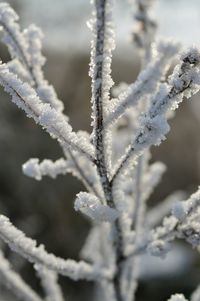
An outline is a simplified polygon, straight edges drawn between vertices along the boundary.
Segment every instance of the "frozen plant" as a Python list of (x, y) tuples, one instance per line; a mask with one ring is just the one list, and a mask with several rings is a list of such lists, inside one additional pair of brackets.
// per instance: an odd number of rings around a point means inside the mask
[[(81, 279), (95, 282), (101, 290), (101, 300), (118, 301), (133, 301), (136, 292), (141, 254), (148, 253), (154, 256), (165, 257), (171, 248), (171, 242), (178, 238), (184, 239), (195, 248), (200, 249), (200, 188), (185, 201), (182, 194), (177, 192), (170, 196), (157, 208), (147, 211), (146, 203), (150, 195), (161, 179), (165, 166), (161, 162), (149, 163), (151, 146), (160, 144), (165, 138), (170, 129), (168, 120), (184, 98), (189, 98), (200, 90), (200, 51), (196, 46), (183, 51), (180, 45), (170, 40), (155, 40), (156, 24), (151, 15), (153, 0), (135, 0), (135, 27), (133, 31), (133, 41), (138, 46), (142, 62), (142, 68), (136, 81), (130, 85), (124, 84), (114, 88), (112, 98), (111, 91), (113, 84), (111, 76), (112, 51), (115, 47), (115, 41), (112, 16), (113, 6), (112, 0), (93, 0), (94, 10), (92, 19), (88, 24), (93, 34), (90, 69), (92, 85), (92, 133), (73, 131), (68, 118), (63, 112), (63, 103), (58, 99), (53, 87), (46, 81), (42, 70), (45, 60), (41, 53), (42, 32), (34, 25), (22, 31), (18, 23), (18, 16), (7, 3), (0, 3), (0, 24), (3, 35), (2, 40), (8, 47), (12, 59), (8, 63), (0, 64), (0, 84), (11, 97), (12, 101), (31, 118), (49, 133), (51, 137), (57, 140), (63, 152), (63, 157), (53, 162), (48, 159), (41, 162), (38, 158), (32, 158), (23, 165), (23, 173), (40, 181), (45, 176), (56, 177), (60, 174), (71, 173), (82, 181), (87, 191), (78, 193), (74, 207), (91, 221), (91, 230), (80, 254), (82, 260), (63, 259), (47, 252), (43, 245), (39, 245), (14, 226), (6, 216), (0, 215), (0, 237), (11, 249), (32, 263), (44, 289), (46, 301), (61, 301), (65, 298), (57, 281), (59, 273), (76, 281)], [(19, 300), (34, 301), (41, 301), (42, 297), (32, 290), (14, 270), (1, 251), (0, 256), (0, 279), (15, 295)], [(180, 294), (174, 294), (168, 300), (185, 301), (185, 297)], [(190, 299), (195, 301), (200, 299), (200, 289), (198, 288)], [(176, 64), (169, 77), (167, 73), (175, 61)]]

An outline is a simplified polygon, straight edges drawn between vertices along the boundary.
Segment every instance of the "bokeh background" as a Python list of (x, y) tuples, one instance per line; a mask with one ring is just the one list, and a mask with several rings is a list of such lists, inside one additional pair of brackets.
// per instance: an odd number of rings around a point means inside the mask
[[(57, 143), (15, 107), (1, 89), (0, 94), (0, 212), (9, 216), (13, 223), (27, 234), (46, 246), (47, 250), (65, 258), (76, 258), (87, 234), (90, 224), (80, 215), (74, 212), (73, 203), (76, 193), (83, 188), (80, 182), (70, 176), (60, 176), (55, 180), (46, 178), (40, 182), (35, 181), (24, 176), (21, 170), (21, 165), (31, 157), (58, 159), (62, 155)], [(69, 117), (75, 130), (82, 129), (90, 131), (90, 79), (88, 75), (88, 70), (91, 35), (86, 25), (86, 21), (90, 18), (91, 8), (89, 0), (12, 0), (8, 1), (16, 9), (20, 16), (20, 21), (23, 27), (31, 23), (35, 23), (42, 28), (45, 36), (44, 41), (44, 53), (47, 58), (45, 73), (48, 80), (53, 83), (59, 96), (65, 102), (65, 112)], [(153, 148), (153, 160), (160, 160), (166, 163), (168, 169), (164, 176), (163, 181), (156, 190), (148, 203), (150, 207), (160, 202), (171, 192), (175, 190), (184, 190), (188, 194), (194, 191), (200, 182), (200, 96), (198, 95), (191, 101), (185, 101), (178, 111), (175, 118), (171, 122), (172, 129), (166, 141), (158, 148)], [(171, 294), (176, 292), (185, 293), (187, 297), (200, 281), (199, 255), (185, 244), (181, 243), (174, 246), (174, 251), (163, 261), (151, 258), (144, 258), (137, 295), (138, 300), (167, 300)], [(159, 30), (159, 35), (178, 39), (186, 47), (194, 43), (199, 45), (200, 39), (200, 0), (160, 0), (155, 9), (155, 14), (160, 25)], [(130, 83), (136, 79), (140, 66), (139, 57), (131, 42), (132, 14), (128, 1), (116, 0), (115, 14), (117, 45), (113, 61), (113, 78), (117, 85), (122, 81)], [(59, 277), (66, 296), (66, 300), (74, 301), (79, 300), (91, 300), (93, 295), (93, 284), (83, 282), (75, 283), (65, 278)], [(35, 277), (32, 267), (2, 244), (3, 249), (15, 268), (34, 289), (41, 291), (39, 282)], [(0, 290), (0, 300), (7, 301), (15, 301), (14, 297), (2, 286)], [(4, 62), (10, 58), (4, 45), (0, 43), (0, 57)]]

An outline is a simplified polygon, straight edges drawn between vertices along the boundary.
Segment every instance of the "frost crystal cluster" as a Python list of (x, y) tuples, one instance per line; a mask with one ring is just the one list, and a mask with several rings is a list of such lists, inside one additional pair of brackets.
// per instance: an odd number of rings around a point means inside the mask
[[(39, 245), (14, 226), (6, 216), (0, 215), (0, 237), (12, 250), (32, 263), (43, 288), (45, 297), (39, 296), (12, 268), (1, 250), (0, 255), (0, 280), (19, 300), (34, 301), (61, 301), (65, 299), (57, 281), (60, 274), (75, 280), (86, 280), (95, 282), (101, 290), (101, 300), (114, 301), (131, 301), (135, 298), (141, 254), (148, 253), (154, 256), (165, 257), (171, 248), (171, 242), (177, 238), (185, 240), (195, 248), (200, 248), (200, 188), (185, 201), (183, 193), (175, 192), (154, 209), (147, 210), (146, 202), (164, 173), (166, 167), (160, 162), (150, 163), (150, 150), (151, 146), (160, 144), (165, 138), (170, 129), (168, 121), (184, 98), (189, 98), (200, 90), (200, 50), (195, 47), (183, 51), (181, 45), (171, 40), (163, 40), (155, 38), (157, 24), (150, 14), (154, 0), (135, 0), (133, 42), (138, 47), (143, 67), (134, 83), (115, 86), (111, 76), (112, 52), (116, 46), (112, 16), (113, 6), (112, 0), (94, 0), (92, 4), (94, 8), (92, 20), (88, 23), (93, 35), (91, 46), (90, 76), (91, 80), (91, 103), (92, 129), (91, 133), (81, 131), (75, 132), (69, 122), (68, 118), (63, 112), (63, 103), (58, 98), (54, 89), (45, 78), (42, 70), (45, 60), (41, 52), (42, 33), (34, 24), (24, 30), (19, 27), (17, 14), (7, 3), (0, 3), (0, 27), (2, 35), (2, 42), (8, 47), (11, 57), (9, 63), (0, 63), (0, 84), (10, 96), (12, 101), (59, 143), (64, 155), (54, 162), (48, 159), (41, 161), (37, 158), (32, 158), (22, 166), (24, 174), (39, 181), (45, 176), (54, 177), (71, 173), (84, 183), (86, 191), (78, 193), (74, 205), (75, 210), (80, 212), (91, 221), (91, 229), (81, 252), (80, 261), (60, 258), (47, 252), (43, 245)], [(183, 294), (174, 294), (168, 300), (185, 301)], [(193, 301), (200, 300), (200, 287), (191, 296)]]

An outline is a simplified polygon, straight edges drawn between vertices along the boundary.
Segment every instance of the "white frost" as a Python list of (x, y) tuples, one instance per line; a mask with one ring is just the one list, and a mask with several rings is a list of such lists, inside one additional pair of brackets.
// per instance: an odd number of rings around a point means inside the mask
[(85, 192), (80, 192), (77, 196), (76, 200), (75, 201), (74, 207), (76, 211), (80, 211), (91, 218), (95, 220), (100, 222), (104, 221), (109, 222), (114, 222), (118, 216), (118, 211), (106, 205), (101, 204), (100, 200), (96, 197), (95, 196)]

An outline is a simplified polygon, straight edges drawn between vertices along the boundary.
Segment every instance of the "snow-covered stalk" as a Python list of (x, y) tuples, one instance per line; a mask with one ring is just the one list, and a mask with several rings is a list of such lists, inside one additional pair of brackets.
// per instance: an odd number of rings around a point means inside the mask
[[(141, 236), (143, 235), (145, 218), (145, 214), (146, 208), (145, 199), (142, 199), (142, 174), (144, 174), (147, 162), (146, 163), (145, 156), (141, 156), (138, 161), (138, 163), (136, 167), (135, 182), (135, 195), (134, 193), (135, 200), (135, 204), (133, 221), (132, 226), (135, 232), (135, 236), (134, 243), (136, 247), (139, 244)], [(127, 301), (134, 301), (135, 291), (137, 287), (137, 279), (138, 267), (139, 261), (138, 263), (138, 258), (129, 258), (127, 264), (127, 268), (129, 271), (129, 281), (127, 278), (128, 286), (126, 289), (127, 291)], [(131, 265), (131, 270), (130, 268)]]
[(147, 222), (146, 220), (147, 225), (150, 229), (154, 228), (160, 224), (165, 216), (169, 215), (171, 209), (177, 201), (181, 201), (184, 199), (185, 199), (186, 194), (182, 191), (176, 191), (174, 192), (168, 196), (163, 200), (156, 206), (149, 210), (147, 216)]
[(71, 147), (78, 151), (87, 157), (89, 160), (94, 161), (94, 156), (93, 149), (92, 145), (89, 145), (84, 138), (77, 137), (77, 134), (73, 132), (71, 127), (65, 118), (60, 114), (55, 109), (51, 108), (49, 104), (44, 104), (40, 99), (32, 88), (28, 84), (24, 83), (14, 74), (10, 72), (5, 63), (0, 66), (0, 83), (4, 88), (4, 90), (12, 96), (12, 100), (20, 109), (24, 110), (28, 117), (33, 118), (35, 122), (40, 124), (52, 137), (57, 139), (65, 149)]
[(100, 286), (100, 288), (103, 293), (101, 293), (101, 299), (103, 296), (103, 300), (106, 301), (110, 301), (110, 300), (114, 301), (118, 301), (117, 296), (116, 298), (116, 293), (115, 288), (112, 281), (101, 281)]
[(64, 301), (63, 294), (60, 287), (57, 282), (57, 279), (58, 277), (56, 273), (46, 268), (42, 265), (39, 265), (35, 264), (34, 267), (37, 272), (38, 275), (41, 280), (41, 283), (43, 288), (45, 292), (46, 297), (45, 295), (47, 301)]
[(191, 297), (191, 301), (199, 301), (200, 299), (200, 286), (198, 286), (192, 294)]
[(95, 147), (96, 159), (96, 163), (98, 171), (104, 191), (106, 200), (109, 206), (114, 207), (112, 196), (111, 187), (109, 183), (108, 173), (107, 171), (105, 154), (104, 127), (104, 106), (106, 102), (109, 95), (109, 87), (105, 89), (106, 82), (108, 78), (110, 70), (107, 71), (107, 64), (110, 64), (110, 62), (106, 62), (105, 51), (106, 43), (106, 39), (105, 34), (107, 23), (107, 11), (110, 0), (95, 0), (95, 10), (96, 14), (95, 29), (95, 39), (92, 52), (91, 63), (92, 89), (92, 96), (93, 118), (93, 142)]
[(184, 296), (183, 294), (175, 294), (171, 296), (167, 301), (188, 301)]
[(177, 201), (173, 206), (171, 215), (163, 218), (161, 225), (152, 230), (149, 235), (147, 241), (145, 237), (141, 238), (139, 246), (134, 245), (130, 246), (129, 250), (126, 255), (128, 257), (141, 255), (139, 254), (143, 253), (148, 252), (152, 255), (162, 257), (170, 250), (169, 246), (169, 242), (173, 241), (176, 237), (181, 238), (192, 244), (193, 247), (199, 247), (200, 243), (200, 234), (199, 230), (200, 228), (200, 224), (198, 219), (200, 206), (200, 188), (195, 193), (190, 196), (190, 198), (185, 201)]
[(154, 4), (155, 0), (136, 0), (135, 3), (136, 9), (134, 14), (135, 24), (133, 31), (133, 40), (135, 44), (139, 49), (143, 57), (143, 63), (149, 61), (152, 55), (152, 51), (151, 44), (155, 37), (156, 30), (157, 28), (157, 24), (156, 20), (152, 17), (151, 12), (152, 7)]
[[(96, 159), (96, 164), (97, 168), (105, 195), (106, 203), (112, 208), (116, 208), (112, 193), (112, 187), (109, 178), (109, 167), (107, 163), (106, 156), (105, 138), (110, 134), (105, 131), (104, 121), (106, 114), (106, 110), (109, 100), (109, 94), (112, 84), (112, 80), (110, 76), (111, 68), (110, 69), (111, 61), (111, 50), (114, 48), (113, 43), (112, 28), (110, 29), (111, 0), (95, 0), (95, 12), (96, 18), (94, 28), (95, 39), (92, 46), (93, 46), (91, 60), (91, 69), (90, 73), (92, 77), (92, 97), (93, 119), (93, 142), (95, 147)], [(122, 252), (122, 234), (119, 219), (117, 218), (113, 224), (113, 230), (115, 238), (113, 240), (115, 245), (116, 261), (116, 274), (113, 281), (114, 283), (116, 297), (118, 301), (121, 301), (120, 282), (120, 268), (118, 263), (123, 255)]]
[[(135, 28), (133, 31), (133, 39), (135, 44), (139, 49), (139, 53), (141, 57), (141, 64), (142, 68), (152, 60), (153, 60), (154, 50), (153, 43), (155, 39), (155, 34), (157, 27), (156, 21), (152, 18), (151, 13), (151, 7), (155, 1), (137, 0), (136, 3), (137, 9), (134, 17), (135, 19)], [(148, 198), (144, 198), (142, 193), (143, 187), (143, 182), (142, 178), (144, 177), (148, 165), (149, 155), (149, 150), (147, 149), (138, 159), (138, 163), (136, 167), (135, 176), (135, 204), (132, 228), (135, 229), (135, 246), (139, 245), (140, 241), (140, 237), (144, 235), (143, 234), (145, 229), (144, 227), (146, 215), (146, 202)], [(169, 62), (176, 54), (180, 46), (169, 42), (169, 44), (160, 45), (160, 50), (162, 47), (162, 51), (158, 51), (164, 54), (162, 61), (159, 66), (162, 74), (157, 80), (157, 84), (156, 89), (159, 87), (159, 83), (166, 74), (169, 68)], [(139, 263), (137, 258), (132, 259), (132, 271), (130, 279), (128, 298), (130, 301), (134, 300), (135, 292), (135, 285), (131, 284), (137, 281), (137, 266)], [(148, 103), (144, 103), (142, 107), (144, 111), (148, 108)], [(149, 185), (153, 191), (155, 185)]]
[(69, 167), (69, 165), (67, 161), (61, 158), (53, 162), (50, 160), (45, 159), (40, 164), (38, 158), (32, 158), (27, 161), (27, 162), (23, 164), (23, 170), (24, 174), (30, 177), (34, 178), (39, 181), (41, 180), (43, 176), (48, 176), (54, 179), (59, 175), (62, 174), (66, 174)]
[[(92, 166), (91, 165), (89, 169), (89, 162), (85, 162), (85, 160), (79, 156), (79, 161), (73, 154), (69, 149), (68, 152), (68, 160), (61, 158), (55, 161), (54, 162), (48, 159), (44, 159), (40, 164), (38, 158), (30, 158), (27, 162), (23, 164), (22, 168), (25, 175), (35, 179), (36, 180), (40, 181), (44, 176), (48, 176), (54, 179), (59, 175), (64, 175), (68, 173), (72, 173), (75, 176), (82, 181), (82, 183), (86, 186), (88, 190), (95, 194), (100, 200), (102, 197), (99, 187), (98, 179), (96, 175)], [(85, 169), (84, 171), (83, 164), (85, 165)], [(89, 173), (85, 174), (88, 169)], [(87, 170), (86, 168), (87, 163)]]
[[(71, 161), (72, 164), (70, 164), (71, 166), (68, 170), (81, 181), (88, 191), (90, 191), (100, 199), (102, 199), (102, 190), (99, 179), (96, 170), (97, 169), (93, 167), (95, 166), (91, 166), (91, 162), (87, 162), (89, 161), (87, 160), (82, 159), (80, 163), (80, 156), (75, 156), (73, 152), (70, 150), (68, 150), (68, 154), (65, 155), (68, 157), (68, 161)], [(88, 166), (87, 167), (87, 168), (84, 167)]]
[(42, 46), (41, 42), (43, 35), (40, 29), (34, 25), (32, 25), (22, 32), (19, 25), (17, 22), (19, 18), (15, 11), (6, 3), (0, 3), (0, 25), (3, 32), (3, 37), (2, 41), (7, 45), (10, 51), (11, 55), (13, 59), (9, 64), (9, 69), (15, 71), (18, 75), (22, 75), (36, 90), (39, 96), (45, 102), (50, 103), (52, 107), (59, 111), (63, 112), (62, 111), (64, 107), (62, 102), (58, 99), (56, 93), (54, 89), (44, 78), (42, 68), (45, 62), (45, 58), (43, 56), (41, 52)]
[(115, 99), (111, 100), (108, 109), (109, 114), (105, 121), (105, 127), (107, 127), (118, 120), (128, 109), (133, 108), (138, 105), (141, 101), (144, 101), (145, 97), (152, 94), (153, 95), (158, 87), (159, 83), (165, 75), (169, 68), (170, 63), (178, 52), (180, 48), (179, 44), (169, 40), (168, 41), (161, 41), (157, 42), (153, 47), (155, 53), (153, 58), (151, 59), (140, 73), (136, 81), (132, 84)]
[(10, 223), (9, 219), (2, 215), (0, 215), (0, 236), (10, 247), (14, 251), (18, 253), (32, 263), (40, 265), (44, 265), (46, 268), (75, 280), (84, 279), (92, 280), (104, 277), (107, 278), (113, 277), (111, 276), (109, 271), (91, 265), (83, 261), (77, 262), (71, 259), (65, 260), (55, 256), (55, 255), (49, 253), (45, 250), (43, 245), (37, 246), (35, 241), (31, 239), (26, 237), (23, 232), (19, 230)]
[(33, 83), (37, 83), (37, 79), (33, 73), (32, 67), (29, 62), (28, 49), (28, 44), (23, 34), (21, 33), (20, 28), (17, 22), (19, 18), (18, 16), (12, 8), (6, 3), (1, 3), (0, 8), (0, 25), (3, 30), (4, 35), (3, 39), (4, 43), (8, 46), (11, 54), (13, 58), (17, 57), (19, 60), (25, 67)]
[(42, 301), (42, 298), (28, 286), (20, 276), (11, 268), (10, 264), (3, 255), (3, 254), (0, 250), (0, 279), (1, 283), (8, 287), (12, 292), (15, 297), (20, 301)]
[[(36, 242), (12, 225), (8, 218), (0, 214), (0, 237), (9, 247), (34, 265), (45, 293), (45, 299), (49, 301), (63, 301), (64, 297), (57, 280), (59, 274), (75, 280), (83, 280), (94, 281), (105, 293), (104, 299), (111, 301), (130, 301), (134, 299), (137, 286), (140, 255), (146, 252), (154, 256), (164, 257), (170, 251), (170, 243), (176, 238), (182, 238), (195, 247), (200, 248), (200, 190), (183, 202), (176, 202), (184, 197), (182, 193), (173, 194), (160, 205), (147, 212), (147, 200), (160, 180), (165, 169), (165, 165), (159, 162), (149, 164), (151, 146), (160, 144), (169, 130), (168, 120), (170, 111), (176, 108), (184, 97), (188, 98), (200, 90), (200, 51), (194, 47), (177, 57), (180, 46), (172, 41), (154, 41), (156, 25), (149, 12), (154, 0), (136, 0), (136, 9), (135, 18), (138, 28), (134, 33), (134, 40), (142, 52), (143, 67), (136, 81), (129, 86), (125, 84), (123, 90), (114, 98), (109, 97), (112, 84), (111, 72), (112, 52), (115, 47), (112, 18), (112, 0), (94, 0), (94, 18), (90, 24), (93, 34), (90, 73), (92, 80), (92, 134), (81, 131), (75, 133), (63, 111), (63, 103), (59, 100), (53, 87), (46, 81), (42, 70), (45, 60), (42, 54), (42, 32), (33, 25), (21, 32), (16, 13), (5, 3), (0, 3), (0, 24), (4, 42), (8, 47), (11, 57), (10, 63), (0, 64), (0, 83), (11, 96), (13, 102), (38, 124), (46, 130), (52, 138), (56, 138), (64, 154), (63, 158), (54, 161), (32, 158), (23, 165), (23, 173), (39, 181), (45, 176), (53, 178), (70, 172), (83, 182), (87, 190), (77, 194), (74, 204), (75, 210), (82, 213), (91, 223), (92, 228), (81, 252), (82, 261), (60, 258), (47, 252), (42, 244), (37, 246)], [(8, 263), (0, 252), (0, 276), (21, 300), (41, 301), (40, 297), (11, 269)], [(170, 76), (165, 79), (174, 58), (178, 58), (178, 63)], [(183, 295), (176, 294), (171, 296), (170, 301), (186, 301)], [(191, 299), (196, 301), (199, 296), (199, 288)], [(172, 203), (173, 207), (172, 214), (165, 218), (169, 214)]]
[[(153, 49), (155, 51), (152, 45), (154, 38), (156, 26), (156, 22), (151, 17), (149, 11), (153, 1), (143, 1), (137, 0), (136, 3), (137, 7), (135, 15), (135, 29), (133, 33), (134, 41), (136, 46), (139, 47), (141, 58), (142, 68), (153, 60)], [(133, 218), (131, 228), (134, 229), (135, 233), (134, 243), (136, 247), (139, 245), (141, 236), (143, 237), (146, 211), (146, 202), (147, 198), (144, 198), (142, 194), (143, 186), (143, 178), (147, 168), (149, 157), (149, 152), (148, 149), (139, 158), (135, 170), (135, 186), (134, 197), (135, 201)], [(165, 75), (169, 66), (168, 62), (176, 53), (178, 47), (170, 43), (163, 46), (162, 58), (158, 56), (157, 60), (153, 61), (153, 66), (157, 65), (155, 75), (153, 73), (148, 81), (146, 83), (147, 87), (152, 85), (154, 91), (158, 88), (159, 82)], [(125, 266), (125, 275), (127, 284), (126, 289), (127, 300), (132, 301), (134, 300), (135, 292), (137, 285), (137, 279), (139, 260), (138, 258), (129, 258)], [(128, 104), (132, 102), (130, 96), (123, 102), (123, 106), (127, 107)], [(146, 110), (148, 103), (143, 101), (141, 105), (142, 110)], [(145, 99), (143, 94), (143, 99), (139, 96), (138, 101)], [(144, 85), (139, 90), (143, 90)], [(150, 87), (146, 90), (151, 91)], [(137, 99), (137, 96), (132, 99)], [(152, 185), (149, 186), (153, 189)], [(126, 275), (128, 272), (128, 278)], [(118, 111), (119, 113), (120, 105)]]
[[(2, 40), (8, 47), (11, 53), (13, 60), (7, 64), (10, 71), (18, 75), (28, 82), (35, 90), (37, 94), (43, 103), (49, 103), (51, 107), (62, 114), (64, 119), (65, 117), (62, 112), (64, 107), (63, 103), (59, 100), (53, 87), (49, 85), (43, 74), (42, 68), (45, 62), (45, 58), (43, 56), (41, 52), (42, 46), (41, 42), (43, 35), (40, 29), (33, 25), (30, 26), (22, 32), (17, 22), (19, 18), (13, 9), (6, 3), (2, 3), (0, 6), (0, 17), (2, 29), (4, 35)], [(95, 188), (91, 186), (90, 182), (85, 174), (84, 170), (77, 161), (77, 157), (73, 155), (70, 149), (67, 153), (65, 149), (64, 153), (71, 158), (79, 172), (80, 177), (86, 187), (94, 190)]]
[(200, 70), (199, 66), (200, 62), (200, 51), (196, 48), (191, 48), (180, 57), (181, 62), (175, 68), (168, 80), (168, 84), (160, 84), (157, 94), (153, 97), (149, 108), (143, 119), (141, 127), (133, 141), (127, 149), (125, 155), (121, 159), (112, 178), (113, 182), (117, 176), (126, 169), (133, 159), (145, 152), (143, 151), (152, 145), (159, 145), (163, 139), (164, 139), (170, 128), (167, 122), (167, 114), (169, 110), (177, 108), (180, 102), (182, 102), (184, 96), (188, 98), (197, 93), (200, 88)]

